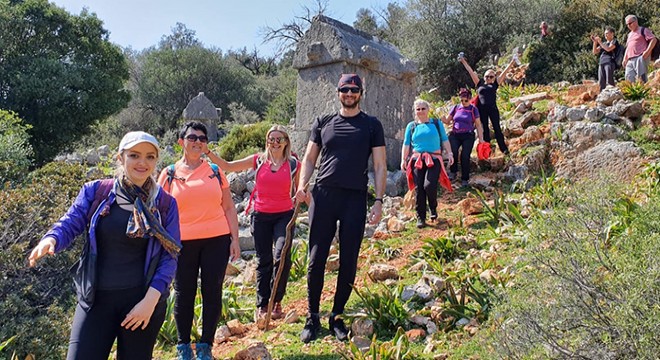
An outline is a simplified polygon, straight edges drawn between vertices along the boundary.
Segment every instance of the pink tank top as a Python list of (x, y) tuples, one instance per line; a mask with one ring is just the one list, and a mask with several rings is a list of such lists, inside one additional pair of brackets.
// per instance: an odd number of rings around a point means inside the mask
[[(286, 161), (276, 172), (271, 171), (271, 162), (267, 159), (259, 169), (255, 177), (255, 200), (254, 209), (259, 212), (266, 213), (276, 213), (288, 211), (293, 209), (293, 200), (291, 194), (291, 175), (290, 162)], [(253, 165), (256, 170), (258, 154), (255, 154)], [(296, 162), (299, 171), (300, 163)]]

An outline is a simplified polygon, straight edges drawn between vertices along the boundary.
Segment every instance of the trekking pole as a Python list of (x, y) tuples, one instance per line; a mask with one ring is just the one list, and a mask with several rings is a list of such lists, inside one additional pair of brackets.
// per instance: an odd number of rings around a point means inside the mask
[[(280, 254), (280, 263), (273, 284), (266, 314), (264, 327), (264, 331), (268, 331), (275, 298), (275, 292), (278, 286), (283, 270), (285, 261), (291, 247), (292, 239), (296, 221), (301, 209), (302, 203), (297, 201), (294, 210), (292, 217), (286, 227), (285, 243)], [(307, 192), (308, 185), (307, 183), (302, 189)]]

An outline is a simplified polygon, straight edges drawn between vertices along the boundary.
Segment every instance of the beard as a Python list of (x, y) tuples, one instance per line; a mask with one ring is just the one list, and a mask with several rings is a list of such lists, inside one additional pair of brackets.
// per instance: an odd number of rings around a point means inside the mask
[(353, 99), (352, 98), (353, 102), (352, 103), (348, 102), (352, 99), (340, 99), (340, 102), (343, 108), (350, 109), (354, 109), (358, 107), (360, 100), (360, 98), (358, 97)]

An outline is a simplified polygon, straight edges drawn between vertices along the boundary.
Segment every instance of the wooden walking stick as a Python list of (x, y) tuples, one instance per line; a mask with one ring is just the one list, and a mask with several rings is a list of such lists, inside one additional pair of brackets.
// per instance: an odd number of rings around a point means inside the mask
[[(284, 266), (283, 261), (288, 254), (291, 247), (292, 239), (296, 221), (301, 209), (302, 203), (297, 201), (295, 206), (293, 215), (286, 228), (285, 244), (284, 245), (280, 257), (280, 263), (273, 284), (263, 327), (264, 331), (269, 330), (269, 325), (274, 304), (275, 292), (278, 286)], [(307, 192), (308, 184), (306, 184), (303, 189)]]

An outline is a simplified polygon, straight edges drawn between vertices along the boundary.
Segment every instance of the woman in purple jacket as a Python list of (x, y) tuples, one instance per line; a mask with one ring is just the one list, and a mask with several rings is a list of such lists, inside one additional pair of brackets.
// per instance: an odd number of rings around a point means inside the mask
[[(178, 253), (181, 248), (178, 211), (175, 200), (158, 186), (153, 176), (159, 153), (158, 141), (152, 136), (143, 132), (130, 132), (120, 141), (117, 173), (114, 179), (93, 181), (85, 184), (67, 213), (51, 228), (32, 251), (29, 257), (30, 267), (40, 258), (69, 248), (77, 236), (86, 232), (87, 243), (76, 279), (78, 302), (73, 321), (67, 359), (107, 359), (116, 339), (118, 359), (151, 359), (158, 332), (164, 320), (169, 287), (175, 273)], [(80, 268), (92, 268), (91, 276), (81, 276)]]

